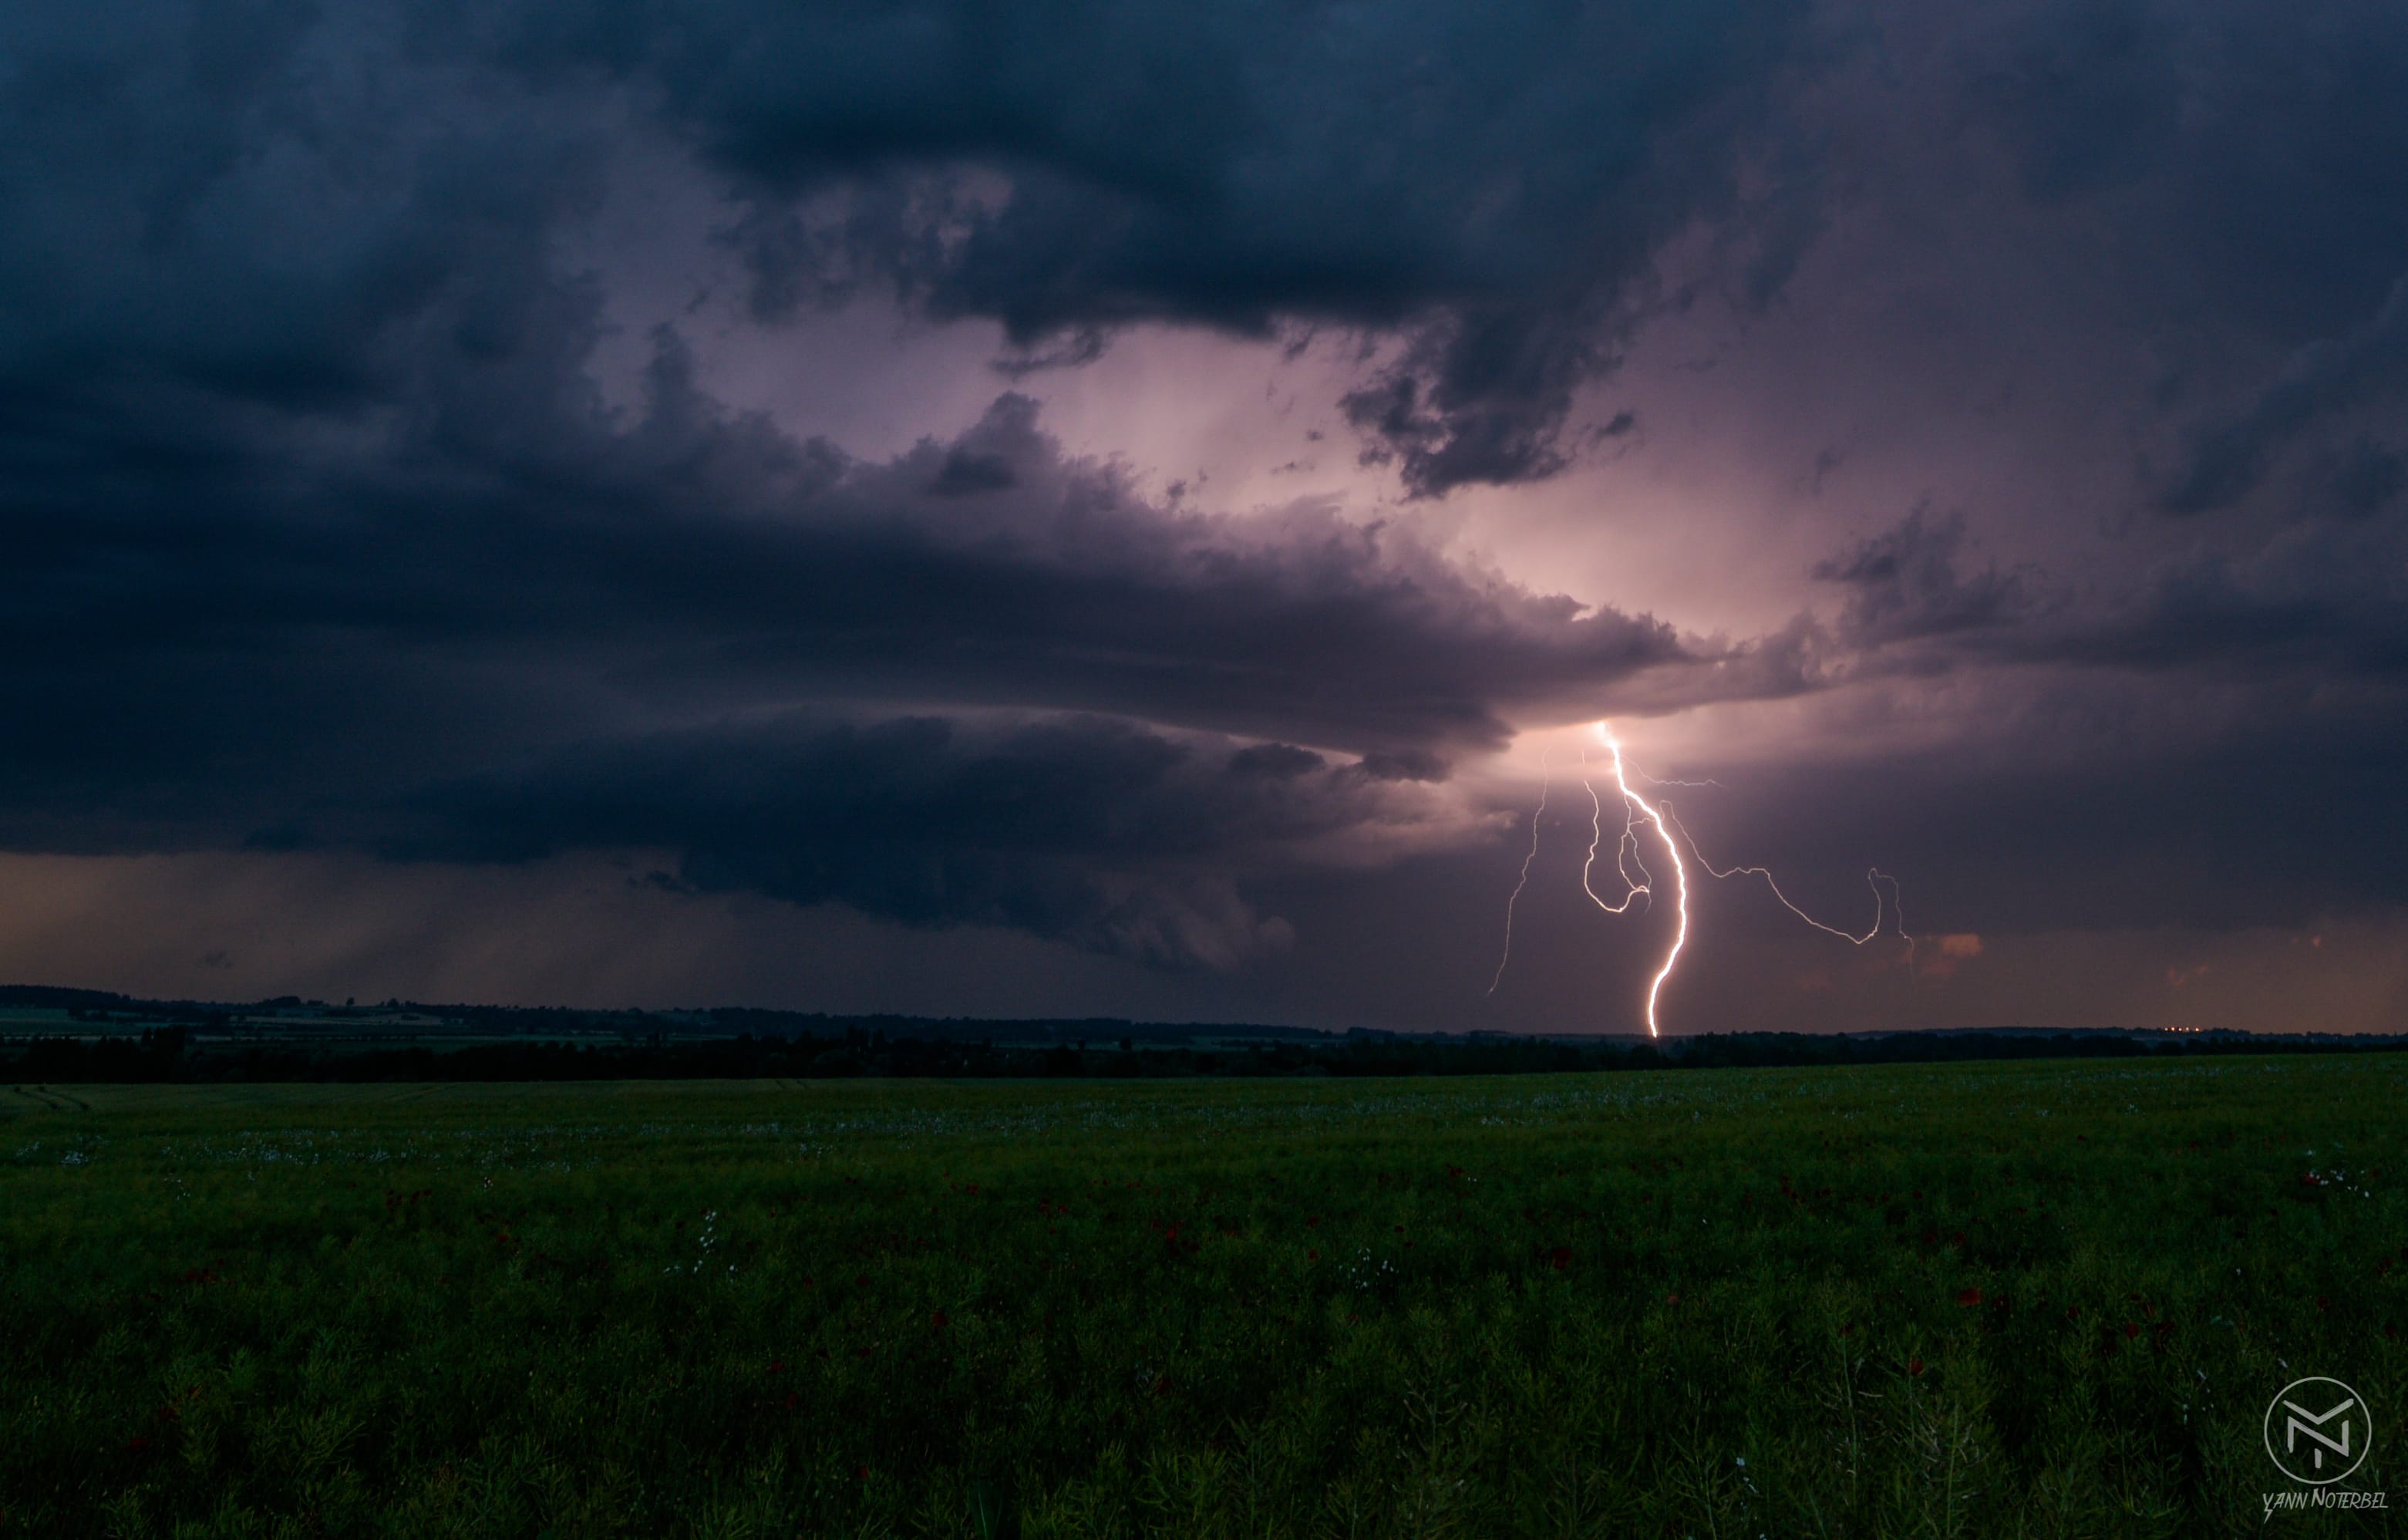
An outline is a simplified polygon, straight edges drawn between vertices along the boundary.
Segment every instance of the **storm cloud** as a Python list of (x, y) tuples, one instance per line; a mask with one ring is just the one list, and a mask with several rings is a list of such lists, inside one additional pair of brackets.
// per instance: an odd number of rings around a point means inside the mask
[[(19, 728), (0, 827), (22, 848), (109, 851), (236, 842), (275, 850), (337, 844), (459, 859), (524, 859), (563, 849), (641, 845), (681, 853), (693, 880), (928, 923), (981, 917), (1164, 957), (1235, 958), (1245, 945), (1194, 943), (1205, 920), (1133, 914), (1177, 888), (1221, 893), (1247, 848), (1303, 843), (1390, 818), (1391, 787), (1443, 780), (1451, 756), (1499, 747), (1510, 711), (1619, 688), (1730, 695), (1744, 651), (1697, 649), (1659, 623), (1534, 593), (1312, 502), (1237, 519), (1152, 503), (1112, 467), (1068, 458), (1038, 429), (1036, 403), (1010, 394), (960, 437), (872, 465), (721, 410), (693, 392), (676, 346), (664, 341), (641, 411), (626, 422), (500, 404), (469, 436), (412, 427), (322, 478), (246, 454), (131, 481), (113, 468), (19, 467), (9, 535), (21, 557), (0, 633), (19, 661), (0, 685), (0, 708)], [(1015, 713), (1020, 725), (986, 750), (967, 749), (961, 713)], [(1181, 779), (1197, 733), (1227, 737), (1200, 789)], [(876, 818), (833, 787), (872, 780), (900, 798)], [(799, 701), (847, 716), (813, 734), (790, 720)], [(1219, 853), (1223, 873), (1172, 873)]]
[[(1522, 814), (1594, 745), (1559, 733), (1612, 715), (1662, 773), (1696, 772), (1701, 838), (1805, 875), (1905, 867), (1934, 927), (1991, 939), (1929, 989), (1992, 1000), (2014, 934), (2404, 925), (2396, 723), (2408, 719), (2408, 162), (2370, 150), (2408, 139), (2408, 22), (2397, 7), (2033, 1), (1943, 11), (1849, 0), (1713, 0), (1701, 6), (811, 6), (639, 0), (152, 0), (108, 10), (22, 5), (0, 20), (1, 851), (30, 859), (314, 860), (346, 872), (530, 871), (624, 856), (660, 903), (745, 898), (933, 935), (996, 931), (1159, 973), (1286, 981), (1248, 1008), (1338, 1019), (1346, 987), (1444, 966), (1472, 980)], [(1498, 1019), (1553, 1026), (1594, 997), (1571, 974)], [(1850, 1003), (1903, 1022), (1940, 995)], [(2309, 810), (2270, 821), (2269, 784)]]

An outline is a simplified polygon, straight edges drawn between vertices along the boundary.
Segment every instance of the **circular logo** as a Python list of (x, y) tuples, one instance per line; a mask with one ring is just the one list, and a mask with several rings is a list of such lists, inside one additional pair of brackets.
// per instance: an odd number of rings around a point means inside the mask
[(2372, 1420), (2362, 1398), (2341, 1381), (2322, 1376), (2309, 1376), (2293, 1382), (2278, 1392), (2265, 1413), (2264, 1440), (2270, 1457), (2284, 1475), (2303, 1485), (2323, 1485), (2344, 1479), (2364, 1460), (2372, 1437)]

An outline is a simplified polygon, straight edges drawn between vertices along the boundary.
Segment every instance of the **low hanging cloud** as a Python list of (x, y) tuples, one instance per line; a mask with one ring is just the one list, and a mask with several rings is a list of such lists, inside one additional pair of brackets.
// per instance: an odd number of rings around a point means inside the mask
[[(1437, 791), (1456, 757), (1498, 747), (1516, 712), (1632, 692), (1720, 698), (1791, 680), (1746, 670), (1748, 649), (1700, 650), (1660, 623), (1529, 591), (1320, 500), (1239, 517), (1149, 501), (1120, 467), (1065, 455), (1027, 397), (1007, 394), (963, 434), (872, 463), (726, 410), (696, 388), (681, 342), (663, 334), (636, 414), (610, 412), (577, 388), (524, 389), (574, 377), (522, 353), (461, 358), (415, 388), (420, 407), (313, 461), (311, 420), (225, 432), (213, 459), (150, 477), (113, 465), (12, 464), (7, 524), (22, 555), (0, 626), (22, 664), (0, 682), (0, 707), (21, 734), (0, 800), (0, 838), (22, 850), (367, 849), (398, 860), (523, 861), (600, 848), (662, 850), (687, 887), (845, 905), (909, 925), (1004, 925), (1157, 962), (1232, 966), (1280, 948), (1286, 922), (1254, 912), (1236, 885), (1246, 873), (1392, 858), (1481, 828), (1479, 810)], [(86, 643), (64, 652), (39, 643), (70, 615)], [(552, 347), (579, 340), (566, 303)]]
[(688, 891), (756, 893), (800, 904), (834, 903), (910, 926), (989, 925), (1026, 930), (1151, 962), (1231, 968), (1286, 947), (1287, 922), (1259, 914), (1238, 892), (1241, 877), (1354, 857), (1383, 861), (1461, 836), (1465, 811), (1424, 789), (1283, 743), (1239, 745), (1208, 735), (1167, 734), (1111, 718), (992, 716), (830, 721), (824, 716), (785, 717), (581, 745), (525, 768), (433, 786), (380, 813), (387, 856), (472, 862), (537, 860), (591, 849), (671, 852), (674, 883)]
[[(2230, 506), (2258, 489), (2286, 448), (2322, 424), (2355, 410), (2393, 400), (2408, 390), (2408, 277), (2401, 278), (2366, 325), (2345, 336), (2317, 340), (2300, 348), (2242, 409), (2200, 429), (2179, 474), (2163, 495), (2162, 505), (2172, 514), (2197, 514)], [(2399, 455), (2361, 443), (2353, 464), (2336, 475), (2332, 499), (2345, 515), (2364, 515), (2392, 501), (2401, 488)]]
[(1865, 645), (1935, 638), (2004, 625), (2028, 615), (2038, 599), (2027, 576), (2000, 570), (1994, 563), (1973, 571), (1959, 570), (1969, 540), (1961, 512), (1931, 519), (1927, 509), (1917, 508), (1896, 526), (1862, 540), (1847, 553), (1815, 564), (1814, 578), (1842, 586), (1847, 594), (1842, 627), (1851, 640)]

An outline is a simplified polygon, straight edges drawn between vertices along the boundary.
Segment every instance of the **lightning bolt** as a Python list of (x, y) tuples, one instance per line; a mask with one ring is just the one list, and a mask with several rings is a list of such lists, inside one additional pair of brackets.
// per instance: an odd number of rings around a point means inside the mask
[[(1904, 930), (1901, 890), (1896, 878), (1875, 867), (1867, 875), (1876, 901), (1872, 925), (1862, 936), (1819, 920), (1787, 898), (1769, 869), (1753, 865), (1718, 869), (1701, 854), (1692, 834), (1680, 822), (1670, 802), (1651, 803), (1631, 785), (1633, 775), (1655, 785), (1712, 785), (1719, 783), (1663, 781), (1627, 764), (1610, 722), (1599, 721), (1595, 730), (1610, 754), (1612, 778), (1625, 813), (1616, 848), (1616, 870), (1627, 888), (1619, 902), (1609, 904), (1593, 889), (1592, 873), (1602, 841), (1602, 800), (1587, 774), (1586, 754), (1581, 755), (1582, 784), (1592, 800), (1592, 837), (1581, 875), (1584, 891), (1606, 914), (1622, 914), (1643, 894), (1653, 906), (1655, 880), (1643, 861), (1639, 827), (1643, 820), (1661, 842), (1671, 868), (1676, 922), (1672, 940), (1649, 985), (1644, 1014), (1650, 1037), (1660, 1037), (1658, 1008), (1662, 988), (1675, 971), (1689, 931), (1687, 865), (1673, 834), (1676, 829), (1702, 869), (1718, 880), (1748, 875), (1760, 876), (1778, 901), (1808, 925), (1861, 947), (1884, 932), (1884, 914), (1891, 916), (1895, 933), (1908, 943), (1908, 967), (1913, 967), (1916, 940)], [(1533, 815), (1531, 844), (1507, 908), (1505, 953), (1488, 992), (1493, 996), (1510, 962), (1512, 914), (1538, 850), (1540, 823), (1549, 790), (1548, 770), (1543, 757), (1541, 798)], [(1640, 880), (1630, 877), (1631, 864), (1638, 865)]]
[(1658, 778), (1634, 767), (1629, 767), (1629, 772), (1653, 785), (1696, 788), (1712, 787), (1721, 789), (1724, 784), (1718, 781), (1711, 778), (1698, 781), (1680, 780)]
[(1679, 830), (1702, 867), (1719, 881), (1741, 875), (1760, 875), (1778, 901), (1809, 925), (1861, 947), (1882, 932), (1885, 903), (1882, 885), (1888, 884), (1887, 912), (1893, 915), (1896, 933), (1908, 943), (1911, 966), (1916, 939), (1903, 930), (1902, 894), (1896, 877), (1876, 868), (1870, 869), (1866, 877), (1876, 900), (1872, 925), (1861, 936), (1816, 919), (1787, 898), (1779, 887), (1770, 870), (1755, 865), (1718, 870), (1702, 855), (1692, 833), (1683, 825), (1667, 801), (1664, 813)]
[(1532, 817), (1530, 848), (1525, 858), (1517, 883), (1510, 897), (1506, 912), (1504, 951), (1488, 993), (1492, 995), (1501, 981), (1511, 957), (1512, 928), (1514, 907), (1526, 882), (1530, 867), (1538, 849), (1540, 823), (1546, 802), (1549, 785), (1547, 762), (1542, 756), (1541, 763), (1541, 795)]
[[(1583, 869), (1583, 888), (1600, 910), (1609, 914), (1626, 914), (1631, 901), (1641, 895), (1648, 896), (1652, 907), (1652, 877), (1641, 862), (1641, 882), (1630, 878), (1627, 862), (1636, 856), (1637, 841), (1633, 827), (1634, 819), (1633, 808), (1627, 796), (1623, 802), (1625, 820), (1616, 846), (1616, 869), (1627, 887), (1621, 902), (1609, 905), (1595, 892), (1591, 883), (1591, 873), (1601, 840), (1601, 802), (1586, 773), (1582, 774), (1582, 784), (1590, 796), (1593, 808), (1592, 839)], [(1585, 754), (1581, 760), (1585, 771)]]
[(1671, 974), (1686, 941), (1688, 926), (1686, 869), (1662, 813), (1631, 787), (1620, 743), (1606, 722), (1598, 723), (1598, 731), (1611, 752), (1614, 779), (1625, 801), (1627, 813), (1633, 807), (1654, 826), (1670, 861), (1675, 883), (1676, 927), (1674, 938), (1650, 985), (1646, 1004), (1646, 1018), (1650, 1038), (1660, 1036), (1656, 1008), (1662, 986)]

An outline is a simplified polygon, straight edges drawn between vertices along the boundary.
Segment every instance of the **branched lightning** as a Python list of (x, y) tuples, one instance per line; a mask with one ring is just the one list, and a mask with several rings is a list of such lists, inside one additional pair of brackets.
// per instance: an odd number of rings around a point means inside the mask
[(1620, 743), (1606, 722), (1599, 722), (1598, 730), (1611, 752), (1614, 777), (1627, 807), (1634, 807), (1655, 827), (1671, 863), (1675, 885), (1676, 927), (1673, 941), (1650, 985), (1645, 1009), (1650, 1037), (1660, 1036), (1657, 1019), (1657, 1000), (1664, 983), (1670, 975), (1684, 946), (1688, 928), (1686, 868), (1661, 813), (1630, 787)]
[(1697, 781), (1668, 779), (1656, 777), (1634, 767), (1628, 767), (1629, 772), (1653, 785), (1696, 788), (1711, 787), (1722, 789), (1723, 784), (1712, 778)]
[[(1657, 806), (1640, 795), (1630, 784), (1633, 776), (1656, 785), (1701, 786), (1719, 783), (1661, 780), (1627, 765), (1609, 722), (1598, 722), (1596, 731), (1611, 755), (1612, 772), (1626, 814), (1616, 845), (1616, 869), (1627, 888), (1619, 902), (1610, 904), (1595, 892), (1591, 877), (1602, 839), (1602, 801), (1587, 773), (1586, 755), (1581, 756), (1582, 784), (1592, 800), (1592, 836), (1582, 871), (1582, 888), (1602, 912), (1621, 915), (1642, 894), (1653, 908), (1655, 881), (1641, 855), (1640, 822), (1651, 825), (1671, 865), (1676, 922), (1672, 940), (1648, 987), (1645, 1014), (1650, 1037), (1660, 1036), (1657, 1007), (1662, 989), (1673, 972), (1686, 942), (1689, 928), (1687, 871), (1673, 830), (1686, 842), (1700, 866), (1719, 881), (1740, 875), (1760, 875), (1783, 906), (1813, 927), (1861, 947), (1884, 932), (1884, 914), (1890, 915), (1895, 933), (1908, 943), (1908, 967), (1913, 968), (1915, 940), (1903, 929), (1902, 899), (1898, 879), (1875, 868), (1867, 874), (1876, 903), (1872, 925), (1862, 936), (1818, 920), (1786, 898), (1768, 868), (1750, 866), (1718, 869), (1703, 856), (1693, 835), (1677, 818), (1669, 800)], [(1494, 995), (1510, 962), (1512, 914), (1538, 850), (1540, 827), (1549, 790), (1548, 768), (1542, 757), (1541, 797), (1533, 815), (1531, 843), (1507, 907), (1505, 952), (1488, 992)], [(1629, 869), (1635, 863), (1641, 875), (1634, 881)], [(1888, 885), (1886, 904), (1882, 885)]]
[[(1626, 885), (1626, 893), (1618, 903), (1607, 904), (1591, 886), (1591, 873), (1601, 840), (1601, 801), (1585, 772), (1581, 782), (1591, 798), (1593, 806), (1592, 839), (1583, 869), (1583, 889), (1603, 912), (1619, 914), (1627, 912), (1631, 901), (1641, 895), (1648, 896), (1652, 907), (1652, 879), (1635, 882), (1629, 875), (1628, 861), (1636, 856), (1637, 839), (1633, 828), (1634, 815), (1630, 801), (1624, 799), (1625, 822), (1617, 842), (1616, 869)], [(1643, 863), (1640, 867), (1643, 877), (1647, 876)], [(1581, 761), (1585, 771), (1584, 754)]]
[(1911, 963), (1916, 940), (1903, 929), (1902, 895), (1896, 878), (1875, 867), (1868, 871), (1867, 880), (1877, 901), (1872, 925), (1861, 936), (1820, 921), (1798, 906), (1783, 893), (1769, 868), (1746, 866), (1719, 871), (1703, 856), (1692, 833), (1680, 821), (1668, 801), (1664, 813), (1688, 842), (1699, 864), (1718, 880), (1739, 875), (1760, 875), (1775, 898), (1793, 914), (1814, 928), (1861, 946), (1882, 933), (1885, 904), (1882, 885), (1888, 884), (1887, 912), (1893, 916), (1895, 933), (1908, 943)]
[(1506, 912), (1504, 951), (1488, 993), (1493, 995), (1501, 981), (1511, 956), (1512, 916), (1515, 904), (1527, 880), (1530, 866), (1536, 856), (1539, 842), (1540, 821), (1546, 804), (1549, 784), (1547, 763), (1542, 756), (1541, 795), (1532, 817), (1530, 848), (1522, 866), (1520, 876), (1509, 900)]

